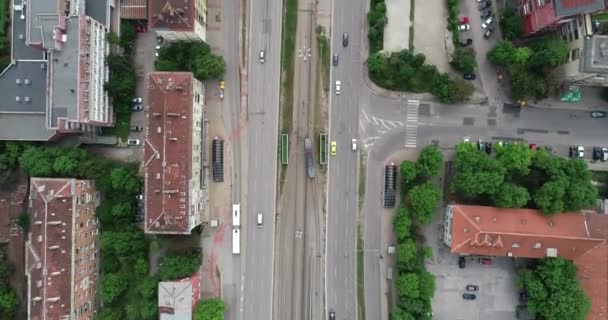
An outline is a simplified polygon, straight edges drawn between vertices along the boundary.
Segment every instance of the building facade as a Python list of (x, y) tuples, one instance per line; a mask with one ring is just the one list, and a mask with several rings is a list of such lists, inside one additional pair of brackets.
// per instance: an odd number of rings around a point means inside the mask
[(145, 215), (145, 232), (161, 234), (189, 234), (193, 228), (207, 221), (207, 188), (206, 183), (207, 169), (203, 167), (204, 147), (204, 88), (202, 82), (197, 80), (188, 72), (155, 72), (149, 74), (149, 85), (147, 115), (148, 119), (144, 150), (145, 186), (144, 204)]
[(0, 91), (4, 98), (0, 105), (0, 140), (46, 141), (66, 133), (96, 133), (100, 127), (112, 126), (114, 117), (112, 106), (104, 87), (109, 78), (109, 72), (104, 60), (109, 52), (106, 39), (111, 12), (114, 8), (114, 0), (93, 0), (11, 0), (11, 63), (0, 75)]
[(207, 4), (206, 0), (148, 0), (148, 25), (149, 29), (154, 29), (158, 35), (169, 41), (183, 40), (186, 41), (206, 41), (207, 19)]
[(99, 273), (99, 225), (94, 213), (99, 203), (99, 195), (92, 181), (75, 179), (31, 178), (29, 203), (30, 215), (30, 228), (26, 245), (26, 264), (28, 309), (28, 320), (59, 319), (92, 319), (98, 310), (97, 296)]

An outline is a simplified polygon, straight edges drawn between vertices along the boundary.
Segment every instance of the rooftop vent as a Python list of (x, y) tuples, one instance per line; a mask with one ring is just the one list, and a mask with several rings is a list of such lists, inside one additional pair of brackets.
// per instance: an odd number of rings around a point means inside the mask
[(526, 224), (526, 220), (524, 219), (522, 219), (521, 222), (522, 225), (525, 225)]
[(480, 217), (478, 216), (476, 216), (474, 217), (476, 222), (480, 222)]
[(23, 40), (24, 39), (24, 35), (23, 34), (19, 34), (18, 37), (18, 39)]
[(16, 102), (21, 102), (21, 97), (20, 96), (16, 96), (15, 98)]
[(549, 220), (548, 223), (548, 225), (552, 227), (554, 225), (553, 221)]
[(24, 101), (29, 103), (31, 100), (29, 96), (25, 96), (27, 97), (24, 97)]
[(22, 82), (22, 80), (18, 78), (16, 80), (16, 84), (19, 84), (19, 86)]
[(24, 84), (29, 85), (31, 84), (31, 80), (29, 79), (24, 79)]

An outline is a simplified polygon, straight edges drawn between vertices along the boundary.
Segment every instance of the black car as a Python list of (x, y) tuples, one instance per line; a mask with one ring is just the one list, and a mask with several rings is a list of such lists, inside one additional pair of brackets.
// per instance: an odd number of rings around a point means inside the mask
[(139, 132), (143, 130), (144, 129), (140, 126), (131, 126), (130, 128), (130, 132), (131, 131)]
[(329, 313), (329, 320), (335, 320), (335, 312), (334, 310), (330, 310)]
[(476, 300), (476, 296), (475, 294), (465, 293), (462, 295), (463, 299), (468, 300)]
[(463, 78), (467, 80), (474, 80), (476, 79), (476, 75), (473, 73), (468, 74), (468, 73), (463, 75)]
[(478, 8), (480, 11), (491, 7), (491, 1), (484, 1), (486, 2), (481, 2), (478, 6)]
[(491, 16), (492, 16), (492, 11), (489, 9), (481, 11), (480, 15), (481, 19), (485, 21), (487, 19)]
[(485, 145), (485, 152), (489, 155), (491, 154), (492, 150), (492, 143), (490, 142), (486, 142)]
[(548, 145), (547, 145), (543, 147), (545, 148), (544, 149), (548, 152), (546, 153), (553, 154), (553, 151), (552, 146)]
[(478, 291), (479, 287), (476, 285), (472, 285), (470, 284), (466, 286), (466, 291)]
[(337, 54), (335, 54), (334, 56), (333, 54), (332, 62), (334, 66), (337, 66), (339, 62), (339, 58)]
[(493, 31), (492, 28), (487, 28), (483, 35), (485, 39), (489, 39), (491, 36)]
[(464, 267), (465, 269), (466, 264), (465, 257), (459, 257), (458, 262), (459, 268), (463, 269)]
[(593, 161), (597, 161), (601, 159), (602, 159), (603, 154), (602, 149), (601, 147), (595, 146), (593, 149)]
[(465, 47), (471, 45), (473, 41), (471, 38), (468, 38), (468, 39), (460, 41), (460, 43), (459, 43), (461, 47)]
[(347, 33), (343, 33), (342, 41), (343, 47), (347, 47), (348, 46), (349, 38), (349, 34)]

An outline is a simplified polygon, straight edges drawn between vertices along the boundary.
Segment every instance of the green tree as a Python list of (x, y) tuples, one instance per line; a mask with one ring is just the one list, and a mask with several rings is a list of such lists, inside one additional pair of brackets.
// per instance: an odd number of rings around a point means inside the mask
[(195, 60), (195, 64), (194, 77), (202, 81), (212, 79), (220, 80), (224, 77), (225, 71), (226, 66), (223, 57), (211, 54), (207, 54), (199, 57)]
[(30, 217), (28, 213), (27, 212), (23, 212), (19, 214), (16, 219), (16, 224), (20, 227), (21, 227), (25, 234), (26, 233), (27, 234), (29, 229), (30, 219)]
[[(423, 148), (416, 163), (417, 172), (424, 176), (430, 177), (437, 176), (440, 172), (442, 168), (443, 164), (443, 155), (437, 146), (432, 144)], [(402, 165), (403, 168), (403, 162)]]
[(127, 281), (123, 279), (117, 274), (107, 274), (103, 276), (101, 286), (101, 298), (104, 304), (111, 304), (124, 292), (127, 287)]
[(143, 253), (147, 249), (148, 243), (144, 233), (134, 227), (132, 227), (126, 230), (112, 231), (109, 230), (102, 232), (101, 237), (100, 245), (102, 253), (107, 254), (115, 254), (122, 257), (136, 257)]
[(397, 268), (400, 270), (409, 271), (419, 269), (420, 265), (420, 261), (419, 256), (418, 249), (416, 245), (412, 239), (407, 239), (397, 244), (395, 251)]
[(450, 62), (453, 67), (457, 70), (461, 72), (466, 74), (473, 73), (477, 65), (476, 59), (472, 51), (459, 48), (457, 48), (454, 52), (452, 56), (452, 61)]
[(504, 208), (521, 208), (525, 206), (531, 198), (529, 193), (527, 189), (512, 183), (504, 182), (500, 187), (498, 192), (491, 197), (497, 207)]
[(440, 95), (439, 97), (443, 103), (461, 103), (469, 100), (470, 97), (474, 90), (474, 87), (470, 84), (461, 79), (450, 79), (447, 83), (447, 95)]
[(500, 147), (500, 146), (496, 148), (496, 158), (506, 170), (508, 176), (516, 175), (525, 176), (529, 174), (532, 161), (533, 150), (530, 149), (526, 143), (511, 143)]
[(435, 279), (434, 275), (429, 272), (425, 270), (421, 270), (418, 274), (419, 286), (420, 297), (426, 299), (431, 299), (434, 295), (436, 287)]
[(131, 193), (133, 193), (137, 191), (139, 187), (139, 181), (130, 171), (123, 167), (116, 167), (111, 170), (110, 175), (112, 186), (112, 188), (118, 191), (125, 191)]
[(576, 276), (576, 268), (572, 262), (561, 258), (546, 258), (541, 260), (538, 266), (534, 269), (526, 269), (519, 274), (518, 281), (519, 287), (527, 291), (528, 299), (527, 305), (529, 310), (535, 313), (537, 317), (547, 320), (559, 320), (563, 319), (584, 320), (590, 308), (590, 303), (589, 299), (585, 294)]
[(133, 214), (133, 208), (131, 204), (132, 203), (125, 202), (121, 202), (116, 204), (112, 207), (111, 212), (113, 217), (119, 219), (127, 217)]
[(397, 307), (392, 311), (390, 319), (393, 320), (416, 320), (416, 319), (412, 314), (405, 310), (399, 307)]
[(221, 300), (217, 298), (201, 300), (197, 305), (194, 314), (194, 320), (224, 320), (224, 313), (226, 308), (225, 303)]
[(523, 36), (523, 18), (514, 9), (510, 8), (506, 8), (502, 13), (500, 21), (500, 25), (504, 39), (508, 40), (512, 40)]
[(138, 276), (142, 277), (147, 275), (149, 271), (148, 261), (143, 257), (138, 257), (134, 265), (134, 273)]
[(367, 62), (368, 70), (371, 76), (377, 77), (383, 74), (387, 69), (389, 64), (389, 60), (387, 55), (383, 52), (376, 52), (369, 55)]
[(591, 207), (595, 203), (598, 196), (598, 191), (596, 187), (592, 185), (590, 180), (575, 180), (577, 179), (571, 181), (567, 189), (566, 190), (564, 202), (564, 210), (567, 211), (579, 211), (579, 210)]
[(499, 66), (506, 66), (512, 64), (515, 51), (516, 50), (514, 46), (511, 42), (502, 40), (498, 42), (494, 48), (487, 52), (487, 56), (488, 60), (492, 63)]
[(401, 163), (399, 169), (399, 173), (401, 184), (401, 192), (403, 196), (408, 192), (412, 182), (413, 182), (416, 177), (417, 173), (416, 165), (413, 161), (406, 160)]
[(406, 274), (401, 274), (397, 277), (396, 286), (397, 291), (397, 295), (401, 297), (418, 298), (420, 295), (418, 274), (414, 273), (404, 273)]
[(159, 276), (162, 281), (172, 280), (176, 280), (182, 278), (188, 277), (195, 273), (198, 269), (200, 265), (200, 260), (197, 256), (193, 255), (176, 255), (163, 258), (162, 263), (159, 268), (158, 273)]
[(531, 44), (532, 49), (535, 53), (530, 57), (530, 62), (532, 66), (543, 68), (546, 67), (555, 67), (563, 63), (567, 58), (570, 52), (569, 46), (567, 42), (563, 40), (552, 37), (544, 37), (546, 38), (541, 38)]
[(565, 194), (566, 182), (562, 180), (558, 180), (556, 181), (551, 181), (544, 183), (540, 189), (536, 193), (533, 198), (536, 205), (544, 214), (551, 214), (560, 212), (564, 212), (565, 206), (563, 199)]
[(18, 299), (15, 291), (11, 289), (12, 290), (3, 290), (0, 294), (0, 315), (3, 318), (10, 319), (14, 318), (15, 313), (17, 309), (18, 303)]
[(52, 161), (49, 161), (49, 158), (46, 152), (42, 148), (28, 147), (23, 153), (20, 159), (20, 163), (22, 167), (30, 176), (39, 177), (49, 177), (53, 174)]
[(428, 223), (433, 219), (435, 211), (441, 199), (442, 195), (441, 191), (433, 184), (428, 182), (411, 189), (409, 193), (409, 200), (414, 221), (419, 224), (424, 224)]
[(117, 307), (104, 306), (100, 311), (98, 315), (94, 318), (97, 320), (108, 320), (125, 319), (124, 314), (122, 309)]
[(53, 163), (53, 169), (58, 175), (62, 175), (67, 176), (71, 175), (73, 176), (76, 171), (78, 163), (76, 162), (68, 156), (67, 155), (63, 155), (56, 158)]
[(411, 221), (409, 213), (406, 207), (402, 205), (398, 209), (396, 214), (393, 220), (393, 230), (398, 242), (402, 242), (410, 237), (410, 231), (412, 222)]
[(493, 195), (498, 191), (504, 180), (506, 171), (500, 162), (477, 150), (476, 146), (471, 143), (462, 143), (457, 145), (456, 150), (456, 155), (453, 166), (456, 172), (451, 185), (452, 190), (461, 193), (465, 198), (473, 199), (483, 195)]

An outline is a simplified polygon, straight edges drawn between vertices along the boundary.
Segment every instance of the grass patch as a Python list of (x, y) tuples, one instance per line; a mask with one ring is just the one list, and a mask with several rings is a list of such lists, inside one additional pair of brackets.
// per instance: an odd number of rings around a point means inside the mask
[(410, 26), (409, 29), (409, 42), (408, 47), (410, 51), (413, 51), (414, 49), (414, 30), (413, 26)]
[(319, 54), (321, 59), (322, 85), (323, 89), (327, 92), (329, 91), (329, 82), (330, 60), (330, 48), (329, 39), (325, 30), (324, 26), (317, 26), (316, 31), (319, 50)]
[(282, 83), (281, 124), (282, 131), (285, 132), (290, 133), (292, 129), (293, 111), (294, 60), (295, 42), (297, 23), (297, 10), (298, 0), (283, 0), (285, 9), (284, 14), (282, 36), (282, 54), (281, 59)]
[(359, 209), (362, 209), (362, 204), (363, 206), (365, 192), (366, 174), (365, 156), (361, 153), (360, 158), (359, 176), (358, 195), (359, 200), (358, 203)]
[(598, 13), (592, 14), (592, 16), (593, 20), (597, 20), (601, 22), (605, 22), (608, 21), (608, 12), (600, 12)]
[(126, 113), (116, 113), (116, 122), (113, 127), (102, 128), (103, 135), (108, 136), (116, 136), (123, 140), (123, 142), (127, 140), (130, 130), (131, 112)]
[(360, 228), (358, 228), (357, 235), (358, 233), (357, 240), (357, 284), (358, 310), (359, 320), (365, 320), (365, 313), (364, 280), (364, 260), (363, 241)]

